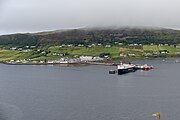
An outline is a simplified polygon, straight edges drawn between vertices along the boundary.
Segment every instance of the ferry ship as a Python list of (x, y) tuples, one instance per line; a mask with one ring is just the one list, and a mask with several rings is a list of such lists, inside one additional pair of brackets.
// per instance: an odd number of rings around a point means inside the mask
[(121, 64), (116, 67), (118, 67), (117, 71), (118, 75), (127, 74), (125, 73), (135, 72), (137, 70), (143, 70), (147, 71), (154, 68), (152, 67), (154, 66), (148, 66), (147, 64), (143, 65), (135, 65), (130, 63), (128, 64), (122, 64), (121, 62)]
[(134, 72), (137, 70), (137, 67), (134, 65), (130, 63), (128, 64), (124, 64), (120, 63), (122, 64), (118, 65), (118, 72), (117, 70), (118, 75), (127, 74), (125, 73)]

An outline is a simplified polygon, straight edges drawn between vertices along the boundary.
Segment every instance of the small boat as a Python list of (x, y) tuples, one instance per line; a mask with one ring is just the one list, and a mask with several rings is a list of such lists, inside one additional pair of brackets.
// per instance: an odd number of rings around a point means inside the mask
[(154, 66), (148, 66), (147, 64), (143, 64), (145, 65), (141, 66), (141, 69), (147, 71), (154, 68), (152, 67)]
[(116, 70), (111, 70), (110, 69), (109, 74), (115, 74), (116, 72)]
[(162, 113), (158, 112), (151, 115), (154, 117), (156, 117), (156, 119), (160, 120), (161, 114)]
[(179, 63), (179, 61), (177, 60), (175, 60), (175, 63)]

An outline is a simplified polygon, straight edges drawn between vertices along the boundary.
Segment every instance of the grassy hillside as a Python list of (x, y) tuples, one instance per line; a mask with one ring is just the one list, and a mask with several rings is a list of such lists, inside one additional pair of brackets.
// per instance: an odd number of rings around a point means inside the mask
[(0, 50), (0, 61), (15, 60), (19, 60), (28, 59), (36, 57), (38, 57), (31, 52), (27, 53), (26, 53), (19, 51), (5, 50)]
[(147, 44), (153, 43), (156, 44), (166, 43), (171, 44), (180, 44), (180, 31), (168, 29), (156, 28), (131, 28), (125, 27), (127, 28), (102, 28), (82, 29), (76, 29), (57, 31), (44, 32), (32, 34), (22, 34), (4, 35), (0, 36), (0, 45), (12, 45), (16, 46), (35, 45), (45, 45), (49, 44), (53, 45), (57, 45), (65, 43), (66, 44), (82, 44), (80, 43), (87, 44), (97, 43), (108, 44), (114, 44), (114, 42), (120, 42), (126, 44), (136, 43)]
[[(151, 57), (155, 57), (180, 56), (180, 48), (174, 46), (180, 44), (180, 31), (168, 29), (156, 28), (131, 28), (125, 27), (127, 28), (102, 28), (80, 29), (62, 30), (37, 33), (30, 34), (30, 33), (25, 34), (21, 34), (5, 35), (0, 36), (0, 61), (19, 60), (29, 59), (41, 61), (42, 60), (57, 60), (61, 58), (77, 58), (83, 55), (88, 56), (96, 56), (109, 55), (112, 59), (125, 58), (138, 58)], [(162, 54), (159, 52), (163, 50), (169, 51), (167, 54)], [(9, 49), (14, 47), (19, 49), (13, 50)], [(66, 44), (65, 47), (61, 45)], [(108, 45), (111, 47), (104, 47)], [(83, 45), (81, 47), (78, 45)]]
[[(9, 50), (1, 49), (0, 52), (0, 61), (3, 62), (13, 60), (19, 60), (30, 59), (38, 61), (51, 60), (58, 60), (62, 58), (78, 58), (83, 55), (86, 56), (100, 56), (103, 54), (109, 54), (112, 59), (129, 58), (136, 58), (155, 57), (168, 57), (172, 56), (176, 57), (180, 56), (180, 48), (177, 48), (173, 46), (161, 46), (153, 45), (133, 46), (119, 46), (115, 45), (110, 47), (100, 46), (88, 47), (68, 46), (63, 46), (65, 47), (59, 46), (51, 46), (47, 45), (49, 46), (43, 46), (36, 48), (32, 49), (31, 51), (27, 52), (20, 50)], [(159, 52), (162, 50), (166, 50), (169, 52), (165, 54), (164, 53), (162, 54)]]
[(119, 48), (118, 46), (114, 46), (110, 48), (108, 48), (101, 46), (96, 46), (92, 48), (84, 47), (77, 47), (74, 46), (70, 47), (65, 47), (61, 48), (57, 47), (51, 47), (48, 49), (52, 52), (61, 53), (66, 53), (74, 56), (75, 55), (79, 56), (84, 55), (88, 55), (97, 56), (101, 54), (102, 53), (110, 53), (112, 56), (112, 58), (115, 58), (119, 56)]
[(151, 45), (144, 45), (143, 47), (144, 51), (149, 52), (150, 51), (157, 52), (162, 50), (166, 50), (170, 53), (167, 54), (177, 54), (175, 53), (180, 52), (180, 48), (176, 48), (173, 46), (165, 46)]

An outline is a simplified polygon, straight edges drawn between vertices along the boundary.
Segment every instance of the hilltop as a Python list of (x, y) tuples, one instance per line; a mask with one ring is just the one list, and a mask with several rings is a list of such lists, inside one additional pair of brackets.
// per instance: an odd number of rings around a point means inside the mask
[(150, 43), (157, 44), (179, 44), (180, 42), (180, 31), (171, 29), (159, 28), (135, 28), (125, 27), (121, 28), (115, 27), (109, 27), (105, 28), (87, 28), (60, 30), (44, 32), (34, 33), (15, 34), (5, 35), (1, 35), (0, 38), (0, 45), (24, 46), (27, 45), (45, 45), (50, 44), (54, 45), (65, 44), (90, 44), (95, 43), (93, 44), (100, 43), (106, 43), (111, 44), (115, 42), (119, 42), (125, 44), (135, 44), (133, 43), (142, 44), (152, 44)]

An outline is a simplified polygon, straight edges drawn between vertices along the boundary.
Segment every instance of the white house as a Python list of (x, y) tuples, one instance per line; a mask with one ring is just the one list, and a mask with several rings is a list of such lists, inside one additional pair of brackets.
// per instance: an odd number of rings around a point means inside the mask
[(93, 60), (93, 56), (80, 56), (80, 60), (83, 61), (92, 61)]
[(110, 48), (111, 46), (112, 45), (107, 45), (104, 47)]

